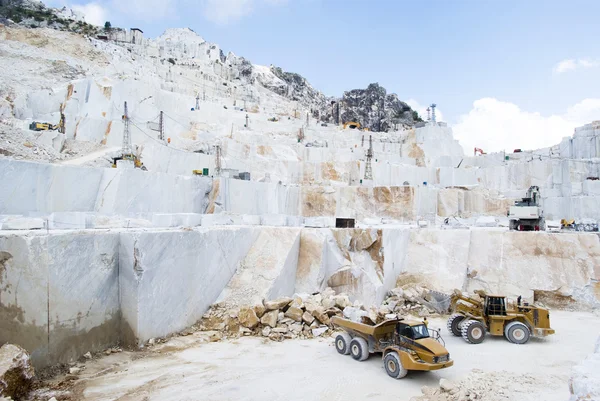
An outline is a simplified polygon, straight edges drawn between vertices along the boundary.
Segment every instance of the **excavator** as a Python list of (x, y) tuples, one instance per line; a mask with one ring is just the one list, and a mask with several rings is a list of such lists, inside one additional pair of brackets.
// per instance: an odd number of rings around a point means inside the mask
[(60, 119), (58, 124), (52, 124), (45, 122), (37, 122), (35, 121), (30, 124), (29, 129), (35, 131), (52, 131), (57, 130), (61, 133), (65, 133), (65, 119), (64, 110), (66, 105), (66, 101), (60, 105)]
[(476, 156), (478, 152), (480, 155), (484, 155), (487, 153), (485, 152), (480, 148), (475, 147), (474, 150), (474, 156)]
[(538, 186), (531, 186), (528, 190), (525, 198), (515, 202), (514, 206), (511, 206), (508, 212), (509, 224), (509, 230), (528, 231), (536, 231), (545, 230), (545, 221), (541, 204), (541, 194)]

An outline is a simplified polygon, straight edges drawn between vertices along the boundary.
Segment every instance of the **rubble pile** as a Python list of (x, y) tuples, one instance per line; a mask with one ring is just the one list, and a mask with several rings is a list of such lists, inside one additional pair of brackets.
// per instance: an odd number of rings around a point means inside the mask
[[(491, 373), (485, 373), (478, 369), (473, 369), (471, 373), (463, 380), (455, 383), (446, 379), (440, 379), (439, 386), (435, 387), (423, 386), (421, 396), (411, 398), (411, 401), (472, 401), (476, 400), (497, 401), (513, 399), (514, 394), (512, 389), (516, 385), (518, 385), (522, 393), (529, 394), (535, 393), (535, 385), (545, 381), (543, 378), (525, 374), (514, 374), (502, 371)], [(553, 387), (557, 384), (548, 382), (548, 386)]]
[(379, 316), (384, 316), (391, 313), (401, 315), (406, 315), (410, 314), (422, 317), (430, 316), (436, 314), (444, 314), (448, 312), (450, 297), (446, 294), (436, 292), (414, 284), (408, 284), (401, 287), (394, 288), (388, 292), (388, 296), (383, 302), (379, 311)]
[[(335, 294), (334, 290), (328, 287), (325, 291), (311, 295), (305, 294), (297, 294), (292, 297), (284, 297), (273, 300), (263, 300), (262, 304), (231, 309), (221, 304), (215, 304), (203, 317), (197, 326), (198, 330), (223, 332), (223, 338), (254, 335), (268, 338), (275, 341), (298, 338), (302, 339), (322, 336), (330, 329), (331, 317), (336, 316), (343, 316), (344, 310), (353, 305), (346, 294)], [(359, 308), (363, 306), (357, 303), (355, 307)]]
[(595, 346), (594, 352), (583, 361), (574, 367), (569, 383), (569, 388), (571, 395), (570, 401), (589, 400), (600, 399), (600, 379), (598, 372), (600, 369), (600, 338), (599, 336)]
[(201, 321), (187, 331), (214, 331), (214, 341), (224, 338), (236, 338), (242, 336), (262, 336), (276, 341), (298, 338), (302, 339), (319, 337), (333, 329), (331, 318), (336, 316), (371, 325), (380, 323), (385, 320), (411, 314), (422, 317), (435, 314), (436, 310), (426, 303), (431, 291), (417, 286), (407, 286), (403, 288), (396, 288), (390, 291), (386, 300), (378, 307), (366, 307), (358, 301), (352, 302), (345, 293), (337, 294), (329, 287), (322, 292), (313, 294), (296, 294), (292, 297), (284, 297), (273, 300), (263, 300), (261, 304), (245, 306), (239, 308), (217, 303), (204, 315)]
[(34, 377), (34, 370), (31, 364), (28, 352), (19, 346), (10, 344), (4, 344), (0, 349), (0, 397), (7, 397), (17, 399), (27, 394), (31, 387)]

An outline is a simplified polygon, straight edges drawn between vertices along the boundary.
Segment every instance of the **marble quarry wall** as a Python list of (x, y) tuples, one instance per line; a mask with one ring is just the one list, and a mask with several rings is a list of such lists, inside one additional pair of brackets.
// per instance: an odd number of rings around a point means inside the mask
[[(213, 178), (131, 169), (101, 169), (0, 159), (0, 215), (35, 215), (59, 212), (84, 212), (111, 215), (131, 215), (164, 213), (177, 214), (193, 213), (198, 214), (226, 212), (243, 215), (263, 215), (272, 214), (309, 217), (324, 216), (352, 217), (359, 220), (381, 218), (402, 221), (413, 221), (428, 215), (469, 217), (483, 215), (504, 216), (514, 200), (524, 196), (529, 185), (541, 185), (544, 211), (547, 219), (575, 218), (579, 220), (585, 218), (600, 219), (600, 181), (585, 179), (599, 175), (600, 163), (577, 163), (573, 161), (528, 163), (494, 167), (476, 171), (489, 173), (472, 179), (460, 169), (439, 168), (433, 175), (434, 185), (418, 181), (432, 178), (428, 176), (417, 178), (406, 175), (408, 186), (378, 186), (376, 182), (350, 186), (322, 185), (293, 185), (276, 182), (245, 181), (228, 178)], [(174, 162), (168, 170), (184, 172), (186, 165)], [(405, 166), (416, 171), (427, 171), (425, 168)], [(485, 185), (472, 185), (477, 180), (486, 180)], [(470, 184), (450, 185), (464, 180)], [(441, 180), (448, 184), (442, 186), (434, 183)]]
[(236, 306), (295, 293), (312, 293), (330, 287), (368, 305), (380, 304), (389, 289), (409, 283), (418, 283), (427, 288), (450, 292), (456, 288), (471, 291), (476, 289), (533, 299), (539, 294), (549, 295), (587, 307), (600, 308), (600, 237), (595, 234), (520, 233), (489, 229), (453, 230), (392, 228), (339, 229), (321, 228), (224, 226), (165, 230), (134, 230), (41, 232), (22, 231), (17, 234), (0, 230), (0, 342), (17, 342), (30, 351), (36, 366), (41, 367), (74, 359), (89, 351), (100, 350), (119, 341), (134, 344), (182, 330), (198, 321), (212, 303), (218, 302)]
[(30, 352), (33, 363), (38, 367), (75, 360), (90, 350), (100, 350), (118, 342), (122, 337), (120, 320), (119, 283), (119, 233), (97, 232), (78, 233), (68, 232), (49, 235), (21, 234), (13, 235), (4, 233), (0, 237), (0, 343), (18, 343)]
[(89, 212), (121, 214), (156, 212), (171, 213), (204, 213), (208, 205), (208, 196), (212, 187), (212, 179), (193, 176), (178, 176), (159, 173), (149, 173), (136, 169), (99, 169), (17, 161), (6, 159), (0, 159), (0, 214), (17, 214), (67, 212)]

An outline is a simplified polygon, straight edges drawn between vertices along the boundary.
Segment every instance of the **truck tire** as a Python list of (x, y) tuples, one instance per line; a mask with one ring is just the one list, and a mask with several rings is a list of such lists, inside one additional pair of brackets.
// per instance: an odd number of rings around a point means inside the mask
[(383, 363), (384, 363), (384, 367), (386, 371), (389, 376), (395, 379), (400, 379), (406, 376), (409, 371), (403, 367), (401, 361), (397, 352), (393, 351), (385, 355)]
[(478, 344), (484, 341), (486, 332), (485, 326), (480, 322), (475, 320), (471, 320), (462, 324), (461, 331), (462, 336), (465, 341), (471, 344)]
[(523, 344), (527, 343), (530, 337), (530, 331), (528, 327), (524, 324), (517, 321), (515, 321), (510, 323), (505, 326), (505, 335), (508, 341), (515, 344)]
[(459, 314), (454, 314), (449, 317), (449, 318), (447, 322), (447, 328), (449, 332), (456, 336), (460, 337), (462, 333), (461, 332), (460, 325), (462, 321), (463, 321), (465, 317), (463, 315)]
[(362, 361), (366, 360), (369, 356), (369, 350), (367, 342), (364, 338), (360, 337), (355, 337), (350, 343), (350, 353), (353, 358), (358, 361)]
[(350, 347), (351, 337), (348, 333), (344, 332), (337, 335), (335, 339), (335, 343), (336, 349), (339, 353), (343, 355), (347, 355), (350, 354)]

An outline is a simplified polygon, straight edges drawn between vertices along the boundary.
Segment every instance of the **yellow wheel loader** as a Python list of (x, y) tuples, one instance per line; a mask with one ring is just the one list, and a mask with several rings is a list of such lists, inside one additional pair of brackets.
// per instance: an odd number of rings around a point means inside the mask
[(381, 353), (385, 370), (390, 377), (397, 379), (405, 377), (410, 370), (431, 371), (451, 367), (453, 363), (439, 332), (427, 328), (426, 322), (410, 321), (402, 319), (391, 319), (376, 325), (371, 325), (359, 323), (339, 317), (332, 317), (333, 325), (345, 331), (337, 335), (335, 339), (336, 350), (341, 354), (346, 355), (350, 354), (356, 361), (364, 361), (373, 353)]
[(508, 304), (506, 296), (489, 295), (482, 291), (475, 292), (482, 300), (466, 296), (456, 289), (450, 298), (450, 308), (453, 312), (447, 322), (448, 331), (457, 336), (461, 336), (467, 343), (478, 344), (484, 341), (486, 333), (496, 336), (503, 336), (510, 342), (517, 344), (526, 344), (532, 335), (542, 337), (553, 334), (555, 330), (551, 329), (550, 324), (549, 311), (526, 303), (521, 304), (520, 296), (516, 304)]

